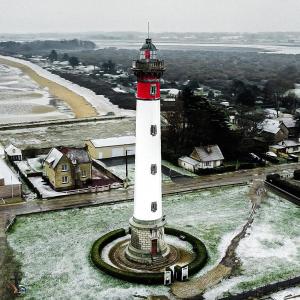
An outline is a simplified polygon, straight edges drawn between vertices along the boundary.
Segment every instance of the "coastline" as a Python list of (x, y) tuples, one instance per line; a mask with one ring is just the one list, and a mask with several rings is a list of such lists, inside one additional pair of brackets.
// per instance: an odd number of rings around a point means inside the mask
[(27, 65), (8, 59), (0, 57), (0, 64), (2, 64), (17, 68), (19, 69), (42, 87), (46, 87), (49, 89), (49, 93), (62, 100), (66, 102), (71, 108), (76, 118), (80, 118), (91, 117), (97, 116), (98, 114), (95, 108), (82, 96), (78, 94), (64, 86), (54, 81), (39, 74), (32, 68)]

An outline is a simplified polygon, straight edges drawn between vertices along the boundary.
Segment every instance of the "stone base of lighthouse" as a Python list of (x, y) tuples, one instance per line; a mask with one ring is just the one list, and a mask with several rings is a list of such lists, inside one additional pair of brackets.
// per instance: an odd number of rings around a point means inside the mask
[(133, 217), (129, 220), (130, 226), (131, 239), (129, 244), (125, 251), (125, 255), (127, 259), (133, 262), (143, 264), (162, 264), (167, 261), (170, 253), (170, 247), (166, 243), (164, 238), (165, 236), (164, 232), (165, 220), (161, 219), (153, 221), (144, 221), (138, 220)]

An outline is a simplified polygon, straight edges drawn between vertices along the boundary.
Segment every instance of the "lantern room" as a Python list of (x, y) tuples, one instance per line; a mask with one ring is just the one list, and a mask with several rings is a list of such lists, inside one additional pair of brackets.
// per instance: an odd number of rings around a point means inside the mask
[(140, 50), (140, 60), (156, 60), (157, 58), (157, 49), (150, 38), (147, 38), (145, 42)]

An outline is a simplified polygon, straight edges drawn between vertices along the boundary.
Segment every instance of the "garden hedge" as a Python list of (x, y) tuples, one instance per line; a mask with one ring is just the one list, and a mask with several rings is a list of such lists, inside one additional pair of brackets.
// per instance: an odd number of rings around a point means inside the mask
[[(118, 229), (108, 233), (98, 239), (94, 243), (91, 250), (91, 259), (95, 266), (104, 272), (114, 277), (127, 281), (136, 283), (147, 284), (164, 284), (164, 272), (154, 273), (143, 273), (141, 277), (141, 273), (124, 270), (119, 269), (105, 262), (101, 257), (101, 253), (105, 246), (106, 246), (113, 241), (119, 238), (126, 236), (126, 231), (123, 227), (122, 229)], [(200, 240), (193, 236), (185, 232), (172, 228), (167, 228), (165, 228), (165, 234), (176, 236), (180, 238), (183, 238), (193, 246), (193, 249), (196, 254), (196, 258), (188, 265), (189, 271), (189, 277), (202, 269), (205, 264), (207, 260), (207, 251), (205, 246)]]
[(267, 181), (291, 194), (297, 197), (299, 197), (300, 195), (300, 187), (288, 181), (284, 180), (281, 179), (279, 174), (272, 174), (267, 176)]

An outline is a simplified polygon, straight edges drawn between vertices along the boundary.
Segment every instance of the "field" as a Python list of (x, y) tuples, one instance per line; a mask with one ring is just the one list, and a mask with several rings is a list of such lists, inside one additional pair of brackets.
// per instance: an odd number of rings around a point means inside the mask
[(114, 137), (114, 136), (131, 135), (135, 133), (135, 120), (131, 118), (126, 119), (106, 121), (86, 122), (62, 125), (59, 126), (55, 125), (24, 129), (19, 129), (0, 131), (0, 141), (4, 146), (12, 143), (16, 146), (22, 149), (29, 148), (34, 148), (39, 149), (43, 144), (43, 148), (48, 148), (55, 147), (59, 145), (70, 146), (84, 146), (84, 140), (90, 139)]

